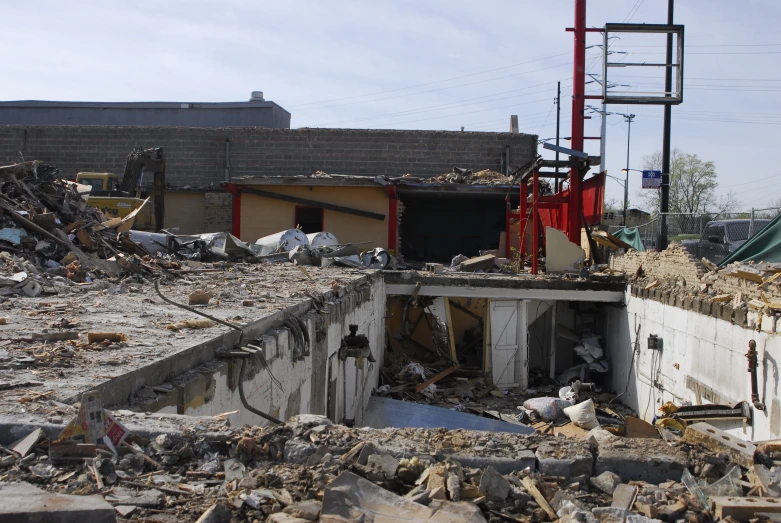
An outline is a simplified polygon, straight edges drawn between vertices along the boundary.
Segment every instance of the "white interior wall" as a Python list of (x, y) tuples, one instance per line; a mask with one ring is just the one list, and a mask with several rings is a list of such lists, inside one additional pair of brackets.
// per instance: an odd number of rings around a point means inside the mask
[[(291, 361), (293, 339), (287, 328), (263, 337), (270, 371), (281, 384), (282, 388), (273, 383), (265, 369), (261, 369), (250, 379), (246, 379), (244, 386), (249, 403), (254, 407), (284, 421), (293, 415), (306, 413), (326, 415), (326, 410), (312, 409), (312, 398), (321, 395), (327, 399), (323, 403), (327, 409), (328, 379), (327, 365), (332, 365), (336, 373), (336, 420), (353, 419), (360, 423), (373, 388), (378, 384), (379, 371), (383, 364), (385, 328), (385, 285), (380, 279), (371, 283), (371, 298), (345, 313), (341, 320), (327, 326), (327, 357), (317, 359), (324, 368), (314, 369), (314, 350), (323, 350), (314, 346), (315, 336), (314, 323), (310, 317), (308, 323), (313, 352), (302, 361)], [(222, 372), (215, 376), (217, 381), (215, 396), (211, 401), (198, 407), (189, 409), (185, 414), (194, 416), (209, 415), (236, 410), (241, 412), (230, 416), (231, 424), (237, 426), (245, 424), (268, 425), (266, 420), (245, 410), (240, 400), (238, 389), (231, 390), (228, 385), (228, 372)], [(364, 334), (370, 339), (370, 347), (376, 363), (349, 358), (343, 362), (339, 361), (337, 354), (343, 337), (349, 333), (349, 324), (359, 325), (358, 334)], [(313, 391), (313, 378), (318, 372), (326, 375), (322, 390)]]
[[(766, 404), (765, 412), (754, 409), (753, 424), (744, 428), (741, 422), (727, 421), (711, 421), (710, 423), (739, 437), (749, 440), (763, 440), (781, 436), (781, 398), (779, 390), (779, 363), (781, 359), (781, 337), (740, 327), (729, 322), (651, 300), (635, 297), (627, 293), (626, 306), (606, 305), (606, 345), (611, 364), (611, 386), (620, 393), (627, 390), (621, 400), (637, 411), (644, 420), (652, 421), (659, 407), (669, 400), (678, 405), (685, 401), (698, 404), (697, 382), (701, 384), (699, 394), (702, 403), (711, 403), (702, 397), (709, 395), (709, 388), (721, 397), (720, 403), (733, 404), (751, 399), (750, 377), (746, 356), (749, 340), (756, 340), (759, 362), (758, 375), (760, 399)], [(650, 334), (658, 334), (663, 340), (663, 350), (659, 352), (647, 349), (647, 340)], [(639, 337), (639, 349), (632, 364), (633, 345)]]

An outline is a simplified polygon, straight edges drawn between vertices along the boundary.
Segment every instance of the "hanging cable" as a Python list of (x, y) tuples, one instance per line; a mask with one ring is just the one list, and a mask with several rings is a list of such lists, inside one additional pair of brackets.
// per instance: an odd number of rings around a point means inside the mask
[[(247, 356), (240, 357), (240, 366), (238, 384), (240, 398), (243, 405), (247, 410), (269, 421), (279, 424), (285, 424), (282, 421), (251, 406), (247, 400), (244, 391), (244, 385), (243, 385), (246, 366), (245, 360), (248, 359), (251, 354), (247, 352)], [(239, 346), (243, 338), (243, 330), (237, 325), (220, 319), (188, 306), (173, 301), (163, 296), (159, 288), (159, 280), (155, 280), (154, 285), (157, 293), (163, 301), (191, 312), (195, 314), (209, 319), (238, 331), (240, 332)]]

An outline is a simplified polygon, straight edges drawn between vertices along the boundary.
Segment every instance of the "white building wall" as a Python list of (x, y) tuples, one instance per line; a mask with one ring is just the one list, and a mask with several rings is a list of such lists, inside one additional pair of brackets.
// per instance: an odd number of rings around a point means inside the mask
[[(355, 306), (350, 305), (355, 302), (347, 296), (337, 308), (339, 318), (327, 325), (326, 340), (318, 347), (315, 341), (317, 336), (314, 316), (306, 316), (311, 344), (311, 354), (302, 361), (291, 361), (293, 338), (287, 328), (262, 336), (270, 371), (283, 388), (273, 383), (267, 371), (262, 368), (244, 383), (245, 393), (251, 406), (284, 421), (293, 415), (306, 413), (326, 415), (328, 398), (328, 367), (332, 366), (336, 374), (336, 422), (346, 418), (361, 422), (372, 391), (378, 382), (379, 371), (383, 363), (385, 327), (385, 285), (380, 277), (370, 284), (370, 298)], [(231, 373), (238, 372), (238, 361), (229, 364), (237, 366), (230, 371), (226, 365), (215, 375), (216, 383), (214, 398), (202, 405), (188, 409), (185, 414), (193, 416), (208, 415), (239, 410), (238, 413), (228, 416), (232, 425), (269, 425), (268, 420), (246, 411), (241, 403), (238, 388), (230, 389)], [(343, 337), (349, 334), (349, 324), (358, 324), (358, 334), (366, 334), (376, 363), (349, 358), (344, 362), (339, 361), (337, 355)], [(313, 408), (312, 400), (319, 397), (326, 398), (322, 402), (323, 408)], [(315, 353), (325, 349), (326, 355)], [(314, 379), (319, 375), (325, 379)]]
[[(678, 405), (686, 401), (697, 404), (699, 395), (702, 404), (712, 403), (706, 400), (710, 389), (721, 397), (720, 403), (734, 404), (751, 400), (751, 388), (746, 355), (750, 339), (756, 340), (759, 357), (758, 377), (760, 398), (766, 405), (765, 413), (753, 408), (753, 423), (745, 427), (739, 421), (711, 421), (713, 425), (744, 439), (758, 441), (781, 436), (781, 392), (779, 388), (779, 363), (781, 359), (781, 336), (740, 327), (729, 322), (648, 299), (639, 298), (627, 293), (625, 305), (606, 305), (606, 345), (611, 364), (611, 387), (619, 393), (626, 392), (620, 399), (637, 411), (644, 420), (652, 421), (660, 406), (669, 400)], [(663, 351), (649, 351), (647, 341), (650, 334), (656, 334), (663, 339)], [(633, 363), (632, 358), (637, 337), (639, 341)]]

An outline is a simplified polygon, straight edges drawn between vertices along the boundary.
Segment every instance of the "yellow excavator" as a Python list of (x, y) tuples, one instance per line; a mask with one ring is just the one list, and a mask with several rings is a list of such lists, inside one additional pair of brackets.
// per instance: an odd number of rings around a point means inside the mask
[(92, 187), (86, 199), (89, 205), (101, 209), (108, 218), (123, 218), (144, 204), (145, 191), (142, 189), (144, 174), (153, 176), (153, 206), (146, 205), (138, 212), (133, 225), (134, 230), (155, 231), (163, 228), (164, 210), (165, 156), (163, 148), (148, 149), (136, 148), (128, 155), (123, 176), (120, 182), (115, 173), (79, 172), (76, 177), (76, 183)]

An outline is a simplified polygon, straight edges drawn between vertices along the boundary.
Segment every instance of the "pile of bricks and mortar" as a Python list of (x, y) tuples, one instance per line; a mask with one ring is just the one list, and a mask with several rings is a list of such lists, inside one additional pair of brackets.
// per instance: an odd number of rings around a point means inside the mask
[[(612, 269), (623, 271), (629, 276), (639, 274), (630, 285), (631, 294), (636, 297), (652, 300), (733, 323), (742, 327), (755, 329), (770, 333), (777, 332), (780, 314), (766, 308), (762, 310), (753, 310), (745, 304), (752, 300), (781, 302), (781, 293), (776, 286), (766, 286), (760, 289), (761, 283), (727, 274), (738, 266), (730, 266), (716, 270), (710, 270), (679, 243), (674, 242), (664, 251), (631, 252), (611, 257), (610, 265)], [(730, 301), (714, 301), (715, 296), (732, 295)], [(737, 308), (734, 298), (740, 293)]]

